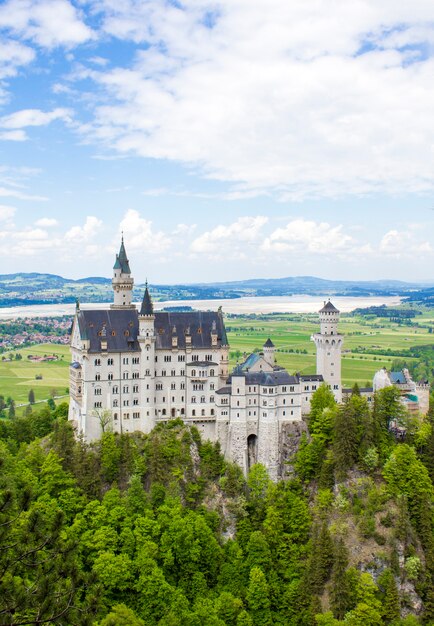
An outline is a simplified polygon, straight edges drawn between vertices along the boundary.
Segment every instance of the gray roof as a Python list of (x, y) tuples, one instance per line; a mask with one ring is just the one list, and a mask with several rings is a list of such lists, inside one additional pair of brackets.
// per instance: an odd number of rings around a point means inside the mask
[(254, 384), (264, 386), (294, 385), (299, 383), (297, 377), (290, 375), (284, 368), (270, 372), (261, 371), (257, 372), (234, 372), (232, 376), (230, 376), (229, 381), (231, 381), (233, 376), (244, 376), (246, 384), (250, 385)]
[(101, 340), (107, 341), (107, 352), (139, 351), (139, 345), (137, 339), (139, 329), (137, 311), (134, 309), (121, 310), (81, 310), (77, 312), (77, 320), (79, 327), (81, 339), (90, 341), (89, 352), (101, 352)]
[(298, 375), (300, 382), (323, 382), (323, 376), (318, 374), (313, 374), (309, 375)]
[(215, 331), (217, 335), (217, 347), (228, 345), (227, 338), (222, 315), (218, 312), (201, 311), (185, 312), (162, 312), (155, 312), (155, 321), (156, 349), (167, 349), (172, 347), (173, 326), (176, 328), (176, 335), (178, 339), (178, 347), (184, 349), (186, 345), (186, 333), (191, 336), (191, 348), (202, 349), (212, 347), (211, 334)]
[[(359, 387), (360, 394), (361, 393), (373, 393), (373, 387)], [(343, 388), (342, 391), (343, 394), (352, 394), (353, 388)]]
[(330, 300), (326, 303), (324, 303), (324, 305), (320, 310), (319, 312), (339, 312), (339, 310), (332, 304)]
[(147, 282), (142, 302), (140, 311), (140, 315), (145, 316), (153, 315), (153, 306), (151, 297), (149, 292)]
[[(101, 340), (107, 341), (107, 352), (140, 351), (138, 340), (139, 328), (138, 313), (136, 309), (110, 309), (108, 310), (79, 310), (76, 317), (79, 327), (81, 339), (90, 341), (90, 352), (101, 352)], [(156, 312), (154, 324), (157, 349), (172, 349), (172, 337), (177, 335), (179, 348), (184, 349), (186, 345), (185, 336), (189, 331), (192, 349), (212, 349), (211, 333), (215, 332), (217, 336), (217, 348), (227, 344), (227, 338), (222, 315), (217, 312)]]
[(129, 266), (129, 262), (126, 253), (123, 237), (122, 237), (120, 249), (119, 254), (116, 255), (115, 263), (113, 269), (121, 269), (121, 272), (125, 274), (132, 274)]
[(275, 347), (273, 343), (269, 337), (264, 344), (263, 347), (268, 347), (273, 348)]
[(401, 371), (391, 371), (389, 375), (392, 383), (397, 384), (406, 384), (407, 382), (403, 372)]
[(216, 393), (220, 395), (230, 395), (231, 393), (231, 388), (230, 386), (226, 386), (217, 390)]

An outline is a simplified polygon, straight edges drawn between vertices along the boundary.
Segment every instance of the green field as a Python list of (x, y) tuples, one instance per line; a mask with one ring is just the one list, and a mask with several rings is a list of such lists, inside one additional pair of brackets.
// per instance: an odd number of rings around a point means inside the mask
[[(36, 402), (48, 399), (51, 395), (52, 391), (56, 390), (56, 395), (65, 395), (68, 384), (70, 353), (69, 346), (54, 344), (41, 344), (32, 347), (20, 349), (15, 351), (22, 355), (22, 360), (0, 361), (0, 395), (6, 397), (11, 396), (15, 401), (16, 405), (27, 403), (30, 389), (34, 389)], [(29, 361), (27, 357), (32, 354), (43, 355), (57, 354), (61, 360), (54, 362), (47, 362), (37, 363)], [(42, 380), (36, 380), (36, 375), (42, 375)]]
[[(412, 326), (400, 325), (381, 318), (368, 319), (358, 316), (342, 315), (339, 330), (345, 335), (342, 365), (342, 381), (344, 386), (352, 386), (356, 381), (360, 386), (371, 385), (373, 376), (377, 370), (384, 366), (390, 369), (392, 361), (399, 357), (385, 354), (389, 348), (394, 351), (407, 350), (412, 346), (422, 346), (434, 343), (434, 337), (428, 328), (434, 324), (434, 313), (431, 309), (415, 320), (427, 328), (416, 328)], [(251, 319), (244, 317), (228, 318), (226, 322), (231, 350), (231, 366), (243, 359), (243, 352), (249, 353), (256, 349), (260, 349), (268, 337), (272, 338), (277, 350), (277, 362), (292, 373), (299, 372), (304, 374), (315, 373), (316, 365), (315, 345), (310, 339), (311, 335), (319, 331), (318, 316), (313, 314), (297, 315), (281, 315), (275, 316), (262, 316), (258, 319)], [(362, 354), (355, 352), (361, 348), (367, 350)], [(308, 352), (296, 354), (296, 350)]]
[[(381, 318), (370, 319), (341, 315), (340, 330), (345, 336), (342, 364), (343, 386), (352, 386), (356, 381), (360, 386), (370, 385), (375, 371), (384, 366), (390, 368), (392, 361), (400, 357), (384, 354), (389, 350), (407, 350), (412, 346), (433, 345), (434, 335), (429, 332), (434, 322), (434, 311), (426, 310), (415, 319), (422, 327), (400, 325)], [(246, 317), (228, 317), (226, 321), (231, 357), (230, 364), (231, 368), (247, 354), (262, 347), (269, 336), (277, 347), (277, 361), (292, 373), (297, 372), (307, 374), (315, 372), (315, 345), (310, 339), (311, 335), (319, 330), (318, 316), (313, 314), (283, 314), (275, 316), (261, 316), (257, 320)], [(68, 386), (68, 368), (70, 354), (68, 345), (42, 344), (16, 351), (23, 355), (22, 361), (0, 362), (0, 395), (12, 397), (17, 404), (27, 403), (29, 390), (34, 389), (36, 401), (43, 401), (49, 398), (54, 388), (62, 396)], [(26, 358), (30, 354), (54, 354), (62, 359), (53, 363), (33, 363)], [(367, 350), (362, 354), (354, 352), (361, 348)], [(36, 380), (35, 375), (42, 375), (42, 380)]]

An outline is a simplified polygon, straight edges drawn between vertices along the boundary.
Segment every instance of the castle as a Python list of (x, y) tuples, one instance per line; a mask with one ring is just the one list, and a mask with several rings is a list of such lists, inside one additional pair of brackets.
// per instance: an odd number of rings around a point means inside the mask
[(337, 401), (342, 402), (341, 371), (341, 351), (344, 337), (338, 332), (339, 311), (328, 301), (320, 311), (320, 332), (312, 336), (317, 352), (317, 375), (291, 375), (275, 362), (275, 347), (269, 338), (260, 354), (252, 354), (229, 374), (229, 347), (221, 310), (214, 312), (173, 312), (155, 311), (147, 284), (139, 311), (132, 302), (133, 279), (123, 239), (113, 269), (114, 303), (106, 310), (82, 310), (77, 306), (71, 334), (70, 396), (69, 419), (77, 430), (89, 441), (99, 438), (106, 428), (121, 433), (139, 431), (147, 433), (159, 422), (179, 417), (188, 424), (194, 424), (205, 438), (219, 442), (226, 457), (239, 464), (245, 473), (253, 463), (260, 462), (266, 466), (271, 478), (276, 479), (281, 475), (281, 448), (286, 426), (300, 421), (309, 411), (312, 394), (324, 382), (330, 386)]

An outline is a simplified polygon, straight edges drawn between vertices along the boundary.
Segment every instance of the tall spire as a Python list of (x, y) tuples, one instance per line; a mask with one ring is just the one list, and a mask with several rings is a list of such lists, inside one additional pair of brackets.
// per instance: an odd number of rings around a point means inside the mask
[(145, 290), (140, 311), (140, 315), (143, 316), (149, 316), (153, 315), (153, 305), (151, 297), (149, 292), (148, 285), (148, 281), (146, 280), (145, 286)]
[(114, 269), (121, 269), (121, 272), (125, 274), (132, 274), (129, 265), (129, 261), (126, 252), (124, 242), (123, 234), (122, 232), (121, 244), (119, 253), (116, 257), (116, 260), (115, 264)]

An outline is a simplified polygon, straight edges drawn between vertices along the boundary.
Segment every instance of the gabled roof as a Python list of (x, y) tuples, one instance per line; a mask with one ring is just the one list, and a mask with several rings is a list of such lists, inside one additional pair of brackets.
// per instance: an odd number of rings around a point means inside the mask
[(81, 309), (77, 314), (77, 321), (79, 326), (80, 336), (82, 340), (87, 340), (90, 342), (89, 351), (93, 353), (101, 352), (101, 340), (107, 343), (107, 352), (113, 352), (136, 351), (140, 350), (137, 338), (139, 329), (137, 312), (135, 309), (85, 310)]
[(339, 310), (332, 304), (330, 300), (326, 303), (324, 303), (324, 305), (320, 310), (319, 312), (335, 312), (339, 313)]
[(406, 384), (407, 382), (403, 372), (401, 371), (393, 371), (388, 374), (392, 383), (397, 384)]

